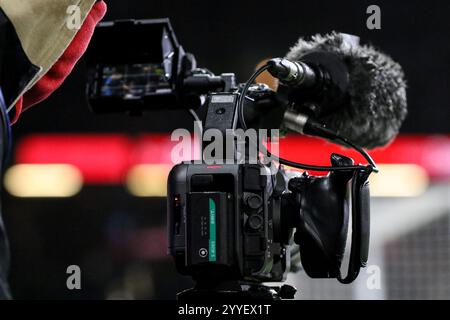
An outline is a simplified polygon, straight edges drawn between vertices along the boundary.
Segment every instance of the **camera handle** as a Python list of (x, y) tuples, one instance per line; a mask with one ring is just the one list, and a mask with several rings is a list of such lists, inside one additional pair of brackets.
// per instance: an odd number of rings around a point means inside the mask
[(370, 199), (368, 179), (370, 173), (363, 171), (354, 171), (351, 188), (352, 199), (352, 242), (350, 254), (350, 258), (347, 275), (343, 278), (339, 271), (338, 281), (344, 284), (348, 284), (354, 281), (359, 274), (360, 268), (366, 266), (368, 258), (370, 231)]

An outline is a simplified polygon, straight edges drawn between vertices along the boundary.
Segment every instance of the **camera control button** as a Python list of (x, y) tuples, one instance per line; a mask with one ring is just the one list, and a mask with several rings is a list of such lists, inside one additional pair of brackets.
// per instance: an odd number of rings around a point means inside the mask
[(205, 248), (201, 248), (199, 251), (199, 256), (203, 258), (205, 258), (208, 254), (208, 250)]
[(253, 209), (254, 210), (258, 209), (262, 206), (263, 202), (261, 197), (258, 195), (253, 193), (249, 193), (244, 196), (244, 200), (245, 204), (249, 209)]
[(252, 229), (254, 230), (258, 230), (262, 227), (263, 223), (263, 219), (260, 215), (256, 214), (252, 214), (254, 215), (250, 215), (247, 221), (248, 226)]

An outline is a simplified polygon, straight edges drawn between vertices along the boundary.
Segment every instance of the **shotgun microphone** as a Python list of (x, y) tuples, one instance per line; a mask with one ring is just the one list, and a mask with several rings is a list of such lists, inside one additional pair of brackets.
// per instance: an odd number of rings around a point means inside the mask
[(285, 57), (273, 59), (268, 62), (268, 71), (280, 81), (278, 92), (287, 97), (291, 104), (284, 117), (284, 125), (291, 130), (308, 134), (312, 125), (320, 130), (320, 124), (330, 132), (335, 132), (359, 146), (370, 149), (388, 144), (395, 138), (407, 114), (406, 84), (402, 67), (387, 55), (368, 45), (360, 45), (358, 37), (334, 32), (325, 36), (317, 35), (308, 41), (301, 38)]

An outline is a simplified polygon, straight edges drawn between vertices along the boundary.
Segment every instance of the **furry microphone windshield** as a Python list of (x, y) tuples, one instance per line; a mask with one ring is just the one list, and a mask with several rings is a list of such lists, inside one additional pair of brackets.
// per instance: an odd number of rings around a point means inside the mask
[(329, 128), (352, 141), (358, 145), (369, 149), (385, 145), (392, 141), (398, 133), (402, 123), (407, 115), (406, 83), (401, 66), (386, 55), (378, 51), (371, 46), (359, 44), (359, 38), (344, 34), (334, 32), (325, 36), (317, 35), (309, 41), (302, 38), (290, 50), (285, 59), (292, 61), (299, 61), (308, 60), (308, 56), (315, 53), (329, 53), (338, 58), (346, 67), (347, 84), (345, 91), (346, 97), (345, 102), (331, 112), (320, 114), (315, 120), (324, 124)]

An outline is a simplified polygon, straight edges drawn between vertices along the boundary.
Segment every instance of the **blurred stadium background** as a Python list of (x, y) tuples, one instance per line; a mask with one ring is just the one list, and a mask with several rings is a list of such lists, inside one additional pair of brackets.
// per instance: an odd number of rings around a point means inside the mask
[[(371, 2), (351, 0), (344, 8), (330, 1), (298, 2), (278, 1), (275, 15), (258, 1), (241, 2), (238, 9), (229, 1), (212, 4), (205, 1), (128, 1), (110, 0), (107, 19), (170, 17), (180, 42), (197, 57), (200, 66), (205, 66), (217, 73), (235, 71), (242, 82), (258, 62), (268, 57), (283, 55), (299, 36), (336, 30), (355, 34), (388, 52), (404, 67), (409, 83), (408, 97), (410, 112), (401, 134), (391, 145), (371, 152), (383, 170), (372, 182), (372, 237), (369, 265), (353, 285), (339, 285), (335, 280), (311, 280), (301, 273), (289, 276), (289, 281), (299, 289), (298, 299), (450, 299), (450, 99), (449, 84), (450, 64), (449, 21), (445, 15), (450, 9), (450, 2), (438, 1), (432, 4), (418, 1), (376, 1), (382, 9), (382, 30), (370, 31), (365, 28), (365, 10)], [(155, 111), (138, 118), (125, 115), (96, 116), (90, 112), (84, 96), (85, 66), (81, 63), (61, 89), (46, 102), (25, 113), (14, 128), (15, 144), (11, 165), (4, 178), (3, 209), (11, 243), (12, 256), (11, 281), (14, 297), (22, 299), (174, 299), (175, 293), (192, 285), (189, 278), (178, 276), (166, 252), (165, 211), (165, 182), (170, 166), (170, 132), (176, 128), (192, 128), (188, 113), (169, 111)], [(295, 136), (282, 141), (281, 151), (285, 157), (322, 164), (327, 163), (329, 152), (336, 151), (356, 155), (318, 140)], [(73, 264), (80, 265), (82, 272), (82, 290), (69, 291), (66, 287), (66, 267)]]

